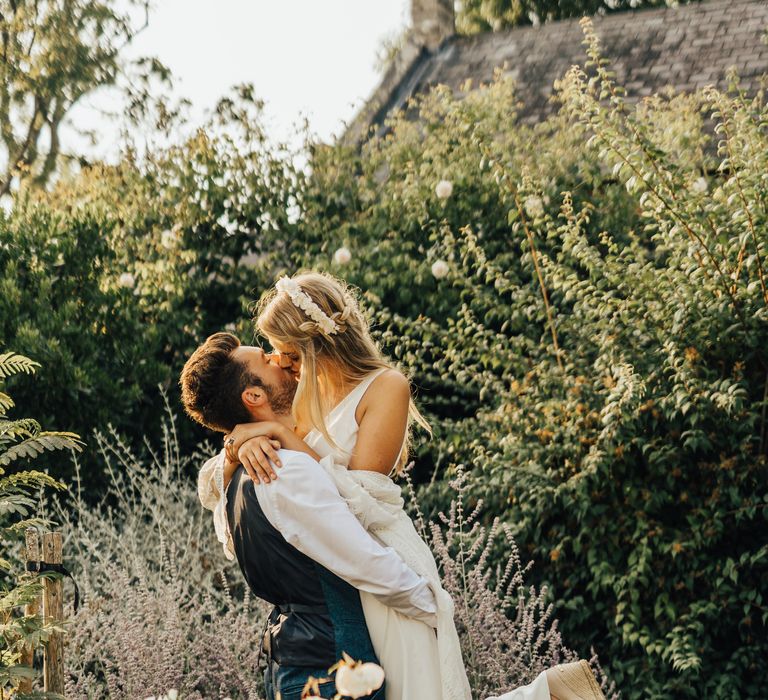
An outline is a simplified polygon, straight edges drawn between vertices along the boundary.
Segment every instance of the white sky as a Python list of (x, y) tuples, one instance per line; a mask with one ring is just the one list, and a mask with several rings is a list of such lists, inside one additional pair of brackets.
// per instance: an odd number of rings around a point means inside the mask
[[(384, 38), (393, 35), (407, 23), (409, 0), (179, 0), (157, 0), (148, 26), (128, 49), (131, 56), (154, 55), (170, 68), (174, 76), (176, 96), (192, 100), (194, 121), (198, 121), (233, 84), (253, 82), (257, 96), (266, 102), (265, 118), (268, 133), (275, 139), (287, 138), (304, 115), (319, 138), (327, 141), (340, 132), (343, 121), (350, 120), (377, 84), (379, 76), (374, 66), (377, 52)], [(110, 158), (117, 154), (116, 130), (99, 110), (115, 111), (120, 103), (114, 91), (102, 91), (84, 101), (72, 114), (73, 121), (81, 128), (96, 128), (103, 135), (96, 147), (87, 149), (94, 156)], [(81, 140), (71, 130), (63, 133), (64, 144), (83, 151)]]

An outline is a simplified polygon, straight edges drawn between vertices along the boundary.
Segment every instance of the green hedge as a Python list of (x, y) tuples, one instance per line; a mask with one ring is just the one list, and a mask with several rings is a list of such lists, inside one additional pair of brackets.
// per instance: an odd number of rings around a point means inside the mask
[[(278, 157), (263, 146), (263, 136), (252, 124), (249, 94), (242, 90), (237, 103), (243, 111), (237, 111), (232, 101), (222, 101), (220, 116), (209, 127), (219, 133), (215, 139), (201, 132), (184, 144), (148, 155), (141, 163), (129, 155), (117, 166), (97, 166), (59, 183), (51, 193), (25, 192), (17, 198), (10, 212), (0, 215), (0, 339), (8, 346), (23, 347), (43, 364), (37, 383), (19, 378), (14, 387), (20, 402), (33, 407), (44, 420), (86, 436), (109, 425), (141, 442), (145, 435), (159, 436), (163, 410), (158, 384), (177, 397), (177, 378), (186, 358), (207, 335), (239, 321), (242, 337), (252, 338), (246, 307), (274, 278), (266, 262), (243, 266), (242, 258), (259, 258), (265, 250), (279, 249), (303, 177), (285, 157)], [(84, 475), (92, 477), (94, 495), (98, 495), (103, 477), (94, 453), (83, 456)], [(181, 425), (183, 444), (192, 447), (203, 435), (186, 420)], [(72, 477), (72, 465), (55, 462), (58, 475)], [(243, 152), (239, 147), (245, 140), (253, 147)]]
[[(768, 334), (766, 306), (766, 108), (737, 92), (655, 97), (630, 109), (592, 42), (589, 75), (573, 70), (561, 84), (562, 113), (533, 129), (514, 123), (514, 92), (501, 80), (458, 101), (439, 88), (358, 153), (337, 148), (317, 151), (305, 201), (303, 239), (294, 242), (294, 262), (333, 269), (366, 290), (381, 339), (413, 373), (436, 424), (436, 439), (422, 450), (417, 468), (424, 500), (435, 507), (446, 501), (445, 479), (459, 463), (471, 467), (473, 493), (484, 500), (487, 516), (502, 514), (537, 565), (538, 578), (553, 585), (566, 639), (584, 652), (593, 644), (627, 697), (759, 697), (766, 678), (766, 534), (766, 385)], [(335, 248), (347, 246), (352, 258), (343, 268), (330, 262)]]

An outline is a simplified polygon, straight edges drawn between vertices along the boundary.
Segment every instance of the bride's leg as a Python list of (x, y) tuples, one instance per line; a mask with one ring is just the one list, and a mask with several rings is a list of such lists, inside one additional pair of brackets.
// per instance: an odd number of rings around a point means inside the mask
[(485, 700), (552, 700), (549, 690), (546, 672), (542, 672), (530, 683), (524, 686), (518, 687), (502, 695), (489, 698)]
[(549, 689), (551, 700), (606, 700), (587, 662), (582, 660), (580, 661), (561, 665), (548, 669), (545, 673)]
[(534, 681), (527, 685), (519, 687), (502, 695), (488, 698), (485, 700), (606, 700), (587, 662), (580, 661), (574, 663), (558, 665), (539, 674)]

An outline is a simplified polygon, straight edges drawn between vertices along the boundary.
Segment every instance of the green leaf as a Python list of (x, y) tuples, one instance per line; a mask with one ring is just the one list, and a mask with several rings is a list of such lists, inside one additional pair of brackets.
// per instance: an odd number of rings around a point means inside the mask
[(33, 374), (40, 365), (40, 364), (22, 355), (12, 352), (0, 353), (0, 380), (18, 373)]
[(10, 448), (0, 455), (0, 466), (4, 466), (20, 458), (35, 458), (47, 450), (51, 451), (67, 449), (81, 452), (83, 443), (76, 434), (64, 432), (42, 432), (35, 437), (27, 439)]

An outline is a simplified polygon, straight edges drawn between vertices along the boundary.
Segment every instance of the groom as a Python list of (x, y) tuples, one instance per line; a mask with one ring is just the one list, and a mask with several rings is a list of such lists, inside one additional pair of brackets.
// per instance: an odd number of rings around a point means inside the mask
[[(363, 614), (359, 591), (367, 591), (403, 614), (436, 626), (436, 603), (426, 581), (408, 568), (395, 552), (374, 540), (349, 510), (331, 478), (319, 464), (305, 453), (281, 449), (278, 454), (283, 465), (279, 478), (268, 485), (253, 483), (241, 465), (234, 473), (226, 491), (226, 518), (237, 560), (252, 592), (275, 606), (268, 619), (263, 645), (267, 658), (265, 685), (268, 700), (298, 700), (309, 677), (327, 679), (329, 669), (346, 653), (357, 661), (377, 662)], [(220, 432), (229, 432), (240, 422), (277, 421), (292, 430), (295, 426), (289, 410), (296, 383), (292, 375), (270, 363), (261, 349), (242, 345), (234, 335), (219, 332), (208, 338), (187, 361), (181, 375), (182, 399), (186, 410), (195, 421)], [(336, 693), (332, 679), (320, 684), (321, 696), (331, 698)], [(374, 700), (384, 699), (384, 687), (367, 697)]]

